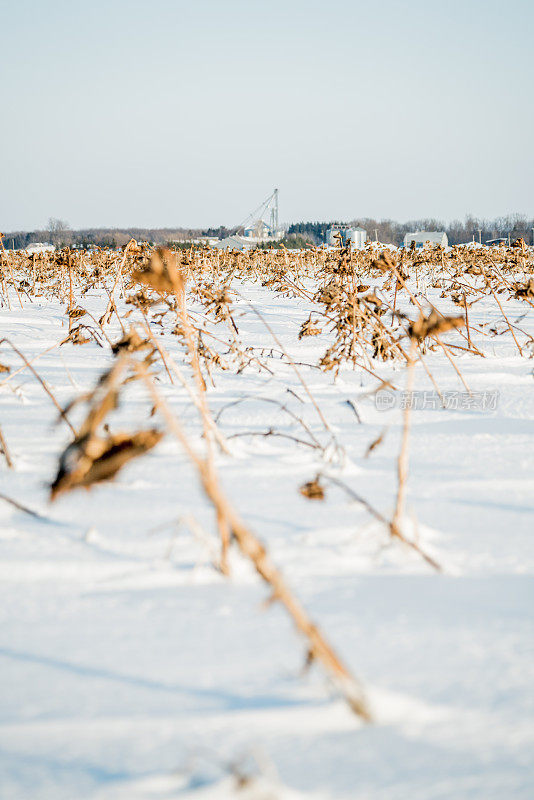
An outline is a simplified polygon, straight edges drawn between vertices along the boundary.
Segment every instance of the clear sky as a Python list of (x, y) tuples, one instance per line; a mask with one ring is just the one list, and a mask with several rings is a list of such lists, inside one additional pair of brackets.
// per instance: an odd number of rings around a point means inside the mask
[(491, 216), (515, 212), (534, 214), (534, 0), (144, 0), (3, 0), (0, 4), (1, 183), (0, 188), (0, 230), (43, 228), (50, 216), (65, 218), (73, 228), (97, 226), (200, 226), (237, 224), (277, 186), (280, 190), (280, 217), (287, 221), (375, 216), (392, 218)]

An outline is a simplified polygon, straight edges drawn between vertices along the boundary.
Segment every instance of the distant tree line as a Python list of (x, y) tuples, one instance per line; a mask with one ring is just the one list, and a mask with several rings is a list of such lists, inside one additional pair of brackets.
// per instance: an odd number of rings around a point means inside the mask
[[(480, 239), (484, 242), (493, 239), (510, 236), (511, 241), (521, 237), (528, 243), (533, 243), (534, 220), (518, 214), (514, 214), (489, 220), (468, 216), (462, 221), (458, 220), (448, 223), (435, 219), (412, 220), (402, 223), (388, 219), (359, 218), (343, 222), (334, 221), (297, 222), (289, 225), (283, 244), (289, 247), (302, 247), (306, 244), (320, 244), (325, 241), (327, 228), (337, 225), (357, 226), (365, 229), (370, 240), (377, 238), (380, 242), (401, 245), (406, 233), (418, 230), (445, 230), (450, 244), (458, 244)], [(35, 242), (49, 242), (58, 247), (73, 246), (84, 248), (99, 247), (122, 247), (132, 238), (158, 245), (163, 245), (175, 242), (185, 242), (191, 239), (206, 237), (223, 238), (237, 232), (238, 228), (228, 228), (224, 226), (205, 228), (97, 228), (72, 230), (64, 220), (51, 218), (44, 229), (31, 231), (17, 231), (5, 233), (4, 243), (7, 248), (22, 249)]]
[(79, 248), (106, 247), (120, 247), (124, 245), (132, 238), (138, 241), (148, 241), (153, 244), (162, 245), (175, 241), (183, 241), (204, 236), (217, 236), (221, 238), (228, 235), (231, 231), (223, 227), (215, 229), (167, 228), (154, 229), (150, 228), (99, 228), (72, 230), (64, 220), (56, 219), (49, 219), (46, 228), (32, 231), (16, 231), (4, 233), (4, 243), (7, 248), (22, 249), (35, 242), (44, 242), (53, 243), (56, 247), (69, 246), (75, 246)]
[(280, 249), (284, 248), (291, 249), (303, 249), (313, 244), (309, 236), (305, 234), (292, 233), (288, 233), (281, 239), (273, 242), (269, 241), (261, 243), (258, 247), (261, 249)]
[(305, 237), (314, 244), (319, 244), (325, 241), (327, 228), (343, 225), (360, 227), (365, 229), (369, 238), (380, 242), (401, 245), (406, 233), (422, 230), (431, 230), (446, 231), (450, 244), (458, 244), (480, 239), (484, 242), (493, 239), (510, 237), (512, 241), (521, 237), (528, 243), (533, 243), (534, 220), (518, 214), (514, 214), (489, 220), (468, 215), (463, 221), (457, 220), (448, 223), (432, 218), (413, 220), (402, 223), (389, 219), (381, 220), (370, 218), (361, 218), (343, 222), (338, 221), (322, 222), (301, 222), (290, 225), (287, 234), (298, 234)]

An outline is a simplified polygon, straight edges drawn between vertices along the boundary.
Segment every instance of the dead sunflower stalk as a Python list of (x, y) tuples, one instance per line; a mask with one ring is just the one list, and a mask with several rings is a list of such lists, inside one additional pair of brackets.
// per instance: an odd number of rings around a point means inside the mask
[[(169, 250), (163, 248), (156, 251), (150, 259), (148, 264), (144, 269), (134, 272), (132, 277), (148, 286), (158, 293), (163, 296), (169, 293), (173, 293), (176, 300), (177, 313), (186, 342), (191, 362), (196, 388), (196, 404), (200, 412), (207, 449), (206, 469), (215, 474), (213, 440), (213, 432), (215, 425), (210, 414), (205, 394), (206, 390), (206, 385), (201, 372), (198, 350), (194, 340), (187, 310), (185, 284), (182, 274), (178, 270), (176, 260), (176, 254)], [(217, 511), (217, 521), (221, 538), (221, 571), (225, 574), (229, 573), (228, 553), (230, 542), (230, 531), (225, 517)]]
[(461, 317), (447, 317), (438, 315), (433, 309), (429, 316), (425, 318), (423, 314), (408, 326), (408, 334), (410, 338), (410, 349), (408, 361), (406, 388), (401, 445), (397, 461), (398, 487), (396, 505), (390, 529), (393, 536), (400, 536), (405, 504), (406, 485), (408, 474), (409, 448), (409, 440), (411, 424), (411, 413), (417, 345), (429, 336), (437, 338), (439, 334), (460, 327), (465, 324), (465, 319)]
[(223, 520), (231, 537), (235, 541), (243, 555), (252, 562), (257, 572), (272, 590), (270, 601), (279, 601), (286, 609), (298, 629), (306, 639), (309, 653), (309, 660), (316, 660), (322, 664), (354, 712), (366, 721), (370, 721), (371, 714), (361, 686), (341, 661), (320, 631), (286, 585), (280, 573), (271, 561), (265, 548), (240, 517), (231, 504), (221, 488), (216, 470), (207, 457), (203, 458), (196, 453), (180, 423), (158, 392), (143, 365), (137, 363), (136, 368), (144, 381), (155, 405), (162, 415), (169, 429), (177, 438), (196, 469), (205, 493), (215, 509), (218, 521)]
[(132, 434), (124, 433), (112, 434), (108, 431), (103, 435), (100, 430), (108, 414), (117, 407), (121, 383), (120, 378), (126, 364), (126, 357), (122, 356), (102, 378), (94, 391), (70, 405), (70, 409), (82, 399), (88, 403), (89, 410), (73, 442), (69, 444), (61, 456), (57, 475), (51, 486), (51, 499), (53, 500), (63, 493), (79, 487), (89, 488), (96, 483), (111, 480), (126, 463), (152, 449), (162, 439), (163, 433), (154, 429), (142, 430)]

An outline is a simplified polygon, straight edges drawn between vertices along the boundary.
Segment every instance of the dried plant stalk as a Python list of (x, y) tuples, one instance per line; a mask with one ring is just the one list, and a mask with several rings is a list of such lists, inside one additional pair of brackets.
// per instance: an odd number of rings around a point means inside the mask
[[(117, 270), (114, 283), (110, 295), (107, 307), (99, 322), (102, 327), (109, 322), (113, 310), (115, 306), (114, 296), (115, 290), (120, 279), (126, 263), (127, 257), (131, 249), (137, 245), (135, 239), (131, 239), (125, 247), (122, 259)], [(120, 320), (120, 316), (117, 312), (117, 316)]]
[(12, 349), (21, 359), (41, 385), (44, 390), (51, 400), (58, 411), (61, 417), (69, 427), (72, 433), (76, 436), (76, 431), (69, 420), (65, 412), (60, 405), (46, 382), (37, 372), (21, 351), (7, 338), (0, 339), (0, 344), (5, 343), (9, 345)]
[(8, 468), (12, 469), (14, 466), (7, 444), (0, 426), (0, 452), (4, 455)]
[(272, 601), (278, 601), (285, 607), (298, 629), (307, 640), (310, 658), (320, 662), (340, 690), (354, 712), (366, 721), (371, 721), (371, 714), (362, 687), (345, 666), (329, 644), (320, 630), (312, 621), (286, 585), (280, 573), (271, 561), (263, 545), (241, 519), (221, 489), (216, 472), (206, 459), (199, 457), (194, 450), (182, 427), (154, 386), (143, 366), (137, 363), (136, 367), (144, 380), (155, 405), (161, 413), (171, 431), (176, 437), (195, 466), (205, 493), (215, 508), (218, 518), (223, 519), (242, 553), (246, 557), (252, 562), (257, 572), (272, 589)]
[(416, 338), (412, 336), (410, 350), (406, 388), (406, 392), (408, 401), (405, 405), (403, 419), (403, 428), (402, 433), (401, 446), (397, 462), (398, 480), (398, 488), (396, 504), (394, 515), (391, 524), (391, 533), (395, 536), (399, 536), (401, 531), (402, 520), (404, 513), (406, 486), (408, 471), (409, 447), (409, 440), (411, 421), (411, 404), (410, 400), (413, 390), (415, 366)]

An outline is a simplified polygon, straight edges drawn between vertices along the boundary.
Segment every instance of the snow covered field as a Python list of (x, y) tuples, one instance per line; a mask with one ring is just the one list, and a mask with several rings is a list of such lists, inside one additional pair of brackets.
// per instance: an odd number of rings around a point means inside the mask
[[(390, 519), (394, 508), (406, 369), (399, 361), (373, 362), (379, 375), (397, 387), (375, 394), (377, 379), (347, 363), (337, 377), (316, 367), (332, 336), (297, 337), (313, 306), (305, 297), (285, 297), (256, 282), (235, 279), (233, 313), (242, 344), (257, 348), (270, 372), (251, 365), (240, 372), (213, 369), (206, 399), (231, 452), (215, 458), (224, 489), (320, 628), (364, 687), (375, 720), (367, 726), (350, 711), (317, 665), (303, 673), (306, 648), (281, 606), (264, 606), (269, 591), (234, 547), (227, 579), (213, 565), (219, 546), (213, 513), (189, 459), (170, 434), (149, 454), (128, 464), (114, 481), (47, 500), (60, 455), (72, 436), (40, 383), (7, 344), (0, 343), (0, 361), (12, 371), (0, 374), (0, 425), (14, 464), (10, 470), (0, 455), (0, 797), (9, 800), (148, 800), (238, 798), (264, 800), (422, 800), (530, 798), (534, 795), (534, 630), (534, 376), (527, 346), (521, 358), (509, 332), (490, 338), (476, 327), (503, 324), (501, 310), (490, 295), (470, 308), (472, 342), (486, 357), (457, 350), (454, 359), (473, 395), (472, 401), (443, 350), (429, 351), (424, 359), (450, 407), (443, 409), (422, 366), (416, 365), (413, 408), (405, 530), (443, 569), (439, 572), (397, 540), (333, 479), (339, 480)], [(11, 309), (0, 308), (0, 338), (7, 337), (31, 362), (62, 406), (92, 387), (114, 360), (108, 345), (56, 345), (68, 334), (64, 300), (22, 296), (23, 310), (11, 292)], [(132, 384), (113, 419), (121, 430), (162, 425), (142, 385)], [(158, 367), (158, 389), (200, 448), (202, 427), (186, 390)], [(534, 308), (501, 295), (507, 317), (534, 335)], [(159, 340), (185, 371), (183, 348), (167, 323), (151, 325)], [(109, 297), (101, 287), (75, 299), (97, 319), (104, 311)], [(265, 322), (294, 361), (335, 437), (336, 449), (292, 365), (285, 359)], [(305, 499), (298, 489), (322, 473), (323, 501)], [(445, 314), (459, 312), (436, 288), (427, 293)], [(112, 342), (122, 335), (115, 317), (105, 329)], [(81, 406), (70, 415), (77, 425), (84, 415)], [(367, 449), (383, 431), (383, 440), (366, 456)], [(132, 308), (117, 300), (121, 314)]]

